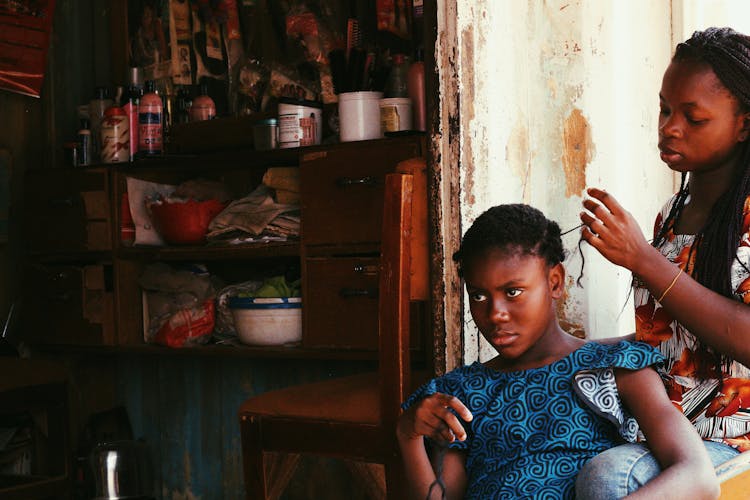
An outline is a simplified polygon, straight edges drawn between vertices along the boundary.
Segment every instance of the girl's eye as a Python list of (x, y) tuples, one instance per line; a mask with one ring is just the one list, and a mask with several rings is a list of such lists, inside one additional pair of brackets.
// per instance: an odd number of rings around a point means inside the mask
[(686, 121), (687, 119), (688, 123), (695, 125), (700, 124), (706, 121), (705, 119), (701, 119), (690, 116), (686, 116)]
[(485, 294), (478, 292), (470, 292), (469, 295), (469, 299), (473, 302), (482, 302), (486, 300), (487, 300), (487, 296)]
[(506, 293), (508, 297), (513, 298), (518, 297), (522, 292), (522, 290), (518, 288), (507, 289)]

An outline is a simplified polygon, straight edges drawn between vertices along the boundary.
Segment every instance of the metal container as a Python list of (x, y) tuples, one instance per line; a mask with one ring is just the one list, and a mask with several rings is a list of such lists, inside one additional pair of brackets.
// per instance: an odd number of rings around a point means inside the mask
[(147, 445), (140, 441), (126, 440), (98, 444), (92, 451), (90, 457), (91, 468), (95, 478), (95, 500), (114, 500), (137, 499), (142, 500), (155, 498), (154, 491), (153, 470)]
[(253, 125), (253, 132), (254, 146), (256, 150), (270, 150), (278, 147), (278, 122), (276, 118), (270, 118), (268, 119), (260, 120)]

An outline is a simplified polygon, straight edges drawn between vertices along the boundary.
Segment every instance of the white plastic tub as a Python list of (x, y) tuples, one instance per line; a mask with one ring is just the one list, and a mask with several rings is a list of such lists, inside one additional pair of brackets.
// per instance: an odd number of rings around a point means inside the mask
[(261, 345), (265, 346), (280, 345), (300, 342), (302, 337), (302, 321), (301, 314), (302, 302), (301, 298), (259, 298), (231, 297), (227, 303), (232, 313), (236, 331), (241, 342), (248, 345)]

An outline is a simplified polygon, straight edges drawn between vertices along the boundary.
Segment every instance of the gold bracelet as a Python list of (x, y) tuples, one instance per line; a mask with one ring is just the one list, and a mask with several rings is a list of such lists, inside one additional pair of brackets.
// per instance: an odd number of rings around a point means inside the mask
[(660, 304), (661, 303), (663, 299), (669, 292), (673, 287), (675, 284), (677, 280), (683, 272), (683, 270), (681, 267), (679, 271), (676, 275), (670, 284), (661, 295), (657, 300)]

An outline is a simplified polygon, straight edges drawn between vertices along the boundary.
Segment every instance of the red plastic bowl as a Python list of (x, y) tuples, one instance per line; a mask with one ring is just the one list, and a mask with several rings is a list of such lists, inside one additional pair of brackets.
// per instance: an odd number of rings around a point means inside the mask
[(191, 200), (184, 202), (168, 202), (164, 201), (150, 203), (148, 206), (154, 226), (158, 232), (167, 243), (177, 245), (203, 244), (208, 230), (208, 226), (212, 219), (225, 208), (226, 204), (214, 199), (202, 201)]

